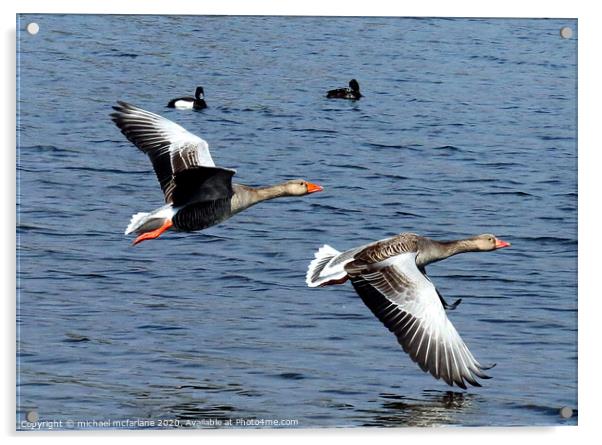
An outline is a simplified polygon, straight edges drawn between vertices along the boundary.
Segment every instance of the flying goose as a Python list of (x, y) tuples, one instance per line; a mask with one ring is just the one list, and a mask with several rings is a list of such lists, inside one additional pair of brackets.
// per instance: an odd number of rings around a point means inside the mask
[(133, 215), (124, 234), (136, 233), (138, 235), (133, 244), (137, 244), (145, 240), (156, 238), (169, 229), (188, 232), (201, 230), (219, 223), (259, 202), (286, 196), (301, 196), (321, 191), (322, 187), (301, 179), (288, 181), (281, 184), (257, 188), (231, 183), (235, 170), (215, 166), (207, 142), (177, 124), (158, 115), (124, 102), (119, 101), (111, 115), (112, 119), (126, 137), (150, 158), (160, 185), (165, 197), (165, 205), (150, 212), (143, 212)]
[(425, 372), (429, 372), (437, 379), (441, 378), (450, 386), (456, 385), (465, 389), (465, 381), (474, 386), (481, 386), (476, 378), (490, 378), (483, 371), (492, 367), (483, 366), (475, 359), (446, 315), (445, 309), (454, 309), (461, 300), (449, 306), (426, 274), (425, 266), (459, 253), (496, 250), (511, 245), (491, 235), (486, 234), (463, 240), (441, 242), (410, 233), (402, 233), (396, 236), (346, 251), (342, 253), (327, 245), (322, 246), (316, 253), (308, 268), (306, 282), (309, 287), (314, 287), (341, 284), (349, 280), (363, 301), (380, 321), (395, 335), (402, 348)]

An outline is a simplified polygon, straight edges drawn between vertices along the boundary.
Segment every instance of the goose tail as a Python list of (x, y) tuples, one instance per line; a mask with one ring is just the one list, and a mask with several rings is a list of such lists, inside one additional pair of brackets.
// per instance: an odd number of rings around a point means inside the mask
[(125, 231), (126, 235), (137, 231), (145, 224), (151, 214), (147, 212), (140, 212), (135, 214), (131, 216), (130, 222)]
[(315, 254), (315, 259), (310, 262), (306, 276), (306, 282), (309, 287), (315, 287), (324, 286), (332, 284), (340, 284), (347, 280), (347, 274), (344, 268), (345, 263), (341, 262), (335, 265), (333, 260), (342, 253), (328, 245), (323, 245)]

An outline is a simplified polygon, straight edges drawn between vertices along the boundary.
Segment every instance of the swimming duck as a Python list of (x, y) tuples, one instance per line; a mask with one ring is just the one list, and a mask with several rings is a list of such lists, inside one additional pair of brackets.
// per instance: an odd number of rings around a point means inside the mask
[(195, 110), (207, 108), (207, 105), (204, 99), (204, 90), (202, 86), (196, 87), (195, 97), (182, 97), (171, 100), (166, 106), (170, 108), (185, 109), (195, 109)]
[(352, 100), (359, 100), (362, 96), (360, 92), (359, 84), (356, 79), (352, 79), (349, 83), (349, 88), (343, 88), (331, 90), (327, 92), (327, 98), (349, 99)]
[(494, 251), (511, 245), (489, 234), (453, 241), (437, 241), (411, 233), (402, 233), (396, 236), (349, 250), (342, 253), (327, 245), (322, 246), (315, 254), (315, 259), (310, 263), (306, 276), (306, 282), (309, 287), (336, 285), (350, 280), (357, 293), (372, 312), (396, 337), (402, 348), (423, 371), (429, 372), (437, 379), (442, 378), (448, 385), (466, 388), (466, 382), (474, 386), (481, 386), (476, 378), (491, 378), (483, 372), (495, 365), (483, 366), (475, 359), (446, 315), (445, 310), (457, 308), (461, 299), (452, 304), (446, 302), (426, 273), (426, 266), (460, 253)]
[(321, 191), (323, 187), (301, 179), (291, 180), (277, 185), (255, 188), (240, 184), (231, 183), (236, 170), (216, 166), (211, 156), (207, 142), (175, 123), (158, 115), (124, 102), (119, 101), (110, 117), (128, 139), (150, 158), (160, 185), (165, 197), (165, 205), (150, 212), (141, 212), (133, 215), (124, 234), (134, 233), (138, 235), (133, 244), (156, 238), (169, 229), (187, 232), (197, 231), (215, 225), (260, 202), (277, 198), (291, 196), (302, 196)]

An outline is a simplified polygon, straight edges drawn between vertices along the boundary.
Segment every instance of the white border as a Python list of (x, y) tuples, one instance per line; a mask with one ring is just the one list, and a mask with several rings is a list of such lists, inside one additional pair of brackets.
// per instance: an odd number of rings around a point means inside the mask
[[(27, 443), (35, 438), (52, 443), (80, 441), (103, 443), (109, 437), (120, 440), (135, 436), (151, 443), (163, 442), (170, 436), (179, 441), (200, 440), (264, 443), (298, 443), (322, 439), (330, 441), (341, 439), (353, 443), (362, 443), (373, 437), (383, 441), (431, 441), (468, 444), (506, 444), (509, 440), (522, 442), (543, 440), (548, 444), (565, 443), (570, 440), (583, 441), (596, 436), (600, 398), (599, 359), (595, 352), (600, 353), (600, 302), (602, 298), (595, 279), (601, 265), (600, 242), (601, 168), (598, 128), (602, 122), (600, 86), (600, 55), (602, 20), (594, 8), (595, 2), (543, 1), (508, 0), (493, 2), (467, 0), (399, 2), (377, 0), (361, 3), (340, 0), (327, 2), (312, 0), (299, 1), (257, 0), (186, 1), (180, 0), (151, 1), (133, 0), (86, 0), (79, 2), (64, 0), (23, 0), (0, 3), (3, 37), (3, 67), (0, 71), (4, 91), (1, 122), (5, 143), (1, 149), (3, 172), (3, 208), (1, 245), (3, 254), (1, 267), (4, 304), (4, 325), (2, 331), (6, 354), (1, 370), (3, 377), (1, 415), (4, 435), (11, 441), (16, 437)], [(235, 431), (190, 431), (38, 433), (15, 433), (15, 347), (14, 343), (15, 251), (15, 150), (15, 16), (16, 12), (45, 13), (202, 14), (270, 15), (449, 16), (472, 17), (551, 17), (579, 19), (579, 318), (579, 427), (552, 428), (408, 429), (386, 429)]]

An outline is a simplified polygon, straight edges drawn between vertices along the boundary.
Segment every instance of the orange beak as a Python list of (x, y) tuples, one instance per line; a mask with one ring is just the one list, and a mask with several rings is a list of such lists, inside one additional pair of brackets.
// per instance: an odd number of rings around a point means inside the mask
[(496, 241), (495, 248), (498, 249), (511, 246), (512, 245), (508, 242), (498, 239), (496, 239)]
[(307, 183), (307, 192), (308, 194), (322, 191), (323, 189), (323, 187), (319, 186), (319, 185), (308, 182)]

